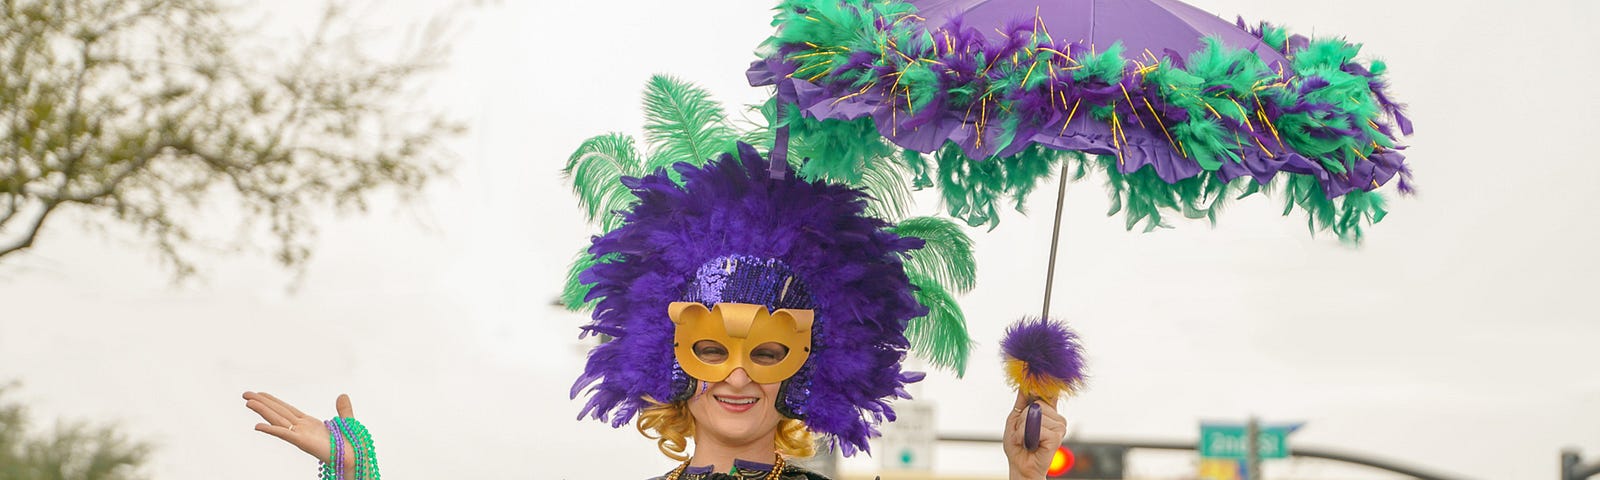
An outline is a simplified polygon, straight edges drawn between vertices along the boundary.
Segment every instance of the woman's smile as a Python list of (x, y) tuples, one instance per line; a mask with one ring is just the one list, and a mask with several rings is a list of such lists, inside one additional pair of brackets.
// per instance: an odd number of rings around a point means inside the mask
[(713, 395), (714, 399), (725, 409), (735, 413), (746, 412), (755, 406), (759, 400), (759, 397), (743, 396), (721, 395)]

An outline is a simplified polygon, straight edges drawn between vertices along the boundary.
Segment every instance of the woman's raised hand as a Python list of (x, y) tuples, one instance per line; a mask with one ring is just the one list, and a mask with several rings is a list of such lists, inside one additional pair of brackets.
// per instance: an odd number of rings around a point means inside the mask
[[(330, 432), (321, 420), (303, 413), (293, 406), (265, 392), (244, 392), (243, 397), (246, 401), (246, 407), (261, 416), (267, 422), (255, 424), (255, 430), (271, 435), (291, 444), (322, 462), (331, 462)], [(339, 417), (354, 418), (351, 401), (347, 395), (341, 394), (336, 400), (336, 412)], [(354, 453), (348, 442), (344, 446), (345, 472), (354, 471)]]
[[(1066, 421), (1057, 411), (1053, 401), (1032, 400), (1019, 393), (1014, 407), (1007, 418), (1003, 436), (1003, 449), (1007, 457), (1011, 480), (1043, 480), (1056, 450), (1060, 445), (1066, 433)], [(1026, 412), (1029, 404), (1037, 402), (1041, 407), (1041, 416), (1038, 448), (1029, 451), (1024, 445)]]

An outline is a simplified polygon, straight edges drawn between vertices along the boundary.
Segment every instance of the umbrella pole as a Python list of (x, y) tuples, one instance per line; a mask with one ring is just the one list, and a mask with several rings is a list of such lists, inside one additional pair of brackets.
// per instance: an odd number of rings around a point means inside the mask
[(778, 127), (775, 132), (773, 149), (769, 152), (769, 177), (776, 180), (784, 179), (789, 166), (787, 158), (790, 136), (788, 124), (786, 120), (786, 103), (781, 100), (782, 95), (776, 95), (774, 118)]
[(1050, 309), (1053, 284), (1061, 226), (1062, 214), (1064, 206), (1064, 197), (1067, 184), (1069, 162), (1064, 157), (1061, 161), (1061, 170), (1059, 174), (1059, 183), (1053, 230), (1051, 241), (1049, 258), (1041, 318), (1048, 318)]

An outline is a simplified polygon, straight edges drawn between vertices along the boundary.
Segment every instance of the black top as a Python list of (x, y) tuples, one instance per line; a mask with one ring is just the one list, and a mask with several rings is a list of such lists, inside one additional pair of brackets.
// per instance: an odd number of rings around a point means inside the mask
[[(714, 466), (687, 467), (677, 480), (764, 480), (771, 471), (773, 465), (741, 460), (735, 460), (732, 472), (718, 472)], [(826, 477), (793, 464), (785, 463), (784, 467), (778, 478), (782, 480), (830, 480)], [(665, 480), (665, 474), (649, 480)]]

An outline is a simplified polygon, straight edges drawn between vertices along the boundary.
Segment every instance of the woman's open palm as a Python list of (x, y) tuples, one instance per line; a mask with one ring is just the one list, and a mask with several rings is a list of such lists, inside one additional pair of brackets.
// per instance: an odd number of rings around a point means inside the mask
[[(255, 424), (255, 430), (271, 435), (291, 444), (322, 462), (330, 462), (332, 458), (330, 446), (330, 432), (322, 420), (305, 414), (293, 406), (265, 392), (244, 392), (243, 397), (246, 401), (246, 407), (261, 416), (267, 422)], [(348, 395), (341, 394), (336, 400), (336, 412), (339, 417), (354, 418), (352, 405)], [(354, 456), (350, 446), (347, 442), (344, 446), (344, 459), (352, 471)]]

